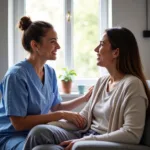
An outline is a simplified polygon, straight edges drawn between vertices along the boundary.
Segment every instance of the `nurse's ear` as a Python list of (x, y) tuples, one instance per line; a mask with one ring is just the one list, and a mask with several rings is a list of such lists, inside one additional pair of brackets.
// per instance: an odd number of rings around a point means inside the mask
[(38, 49), (39, 45), (35, 40), (31, 40), (30, 45), (32, 49), (33, 53), (35, 53), (39, 51), (39, 47)]

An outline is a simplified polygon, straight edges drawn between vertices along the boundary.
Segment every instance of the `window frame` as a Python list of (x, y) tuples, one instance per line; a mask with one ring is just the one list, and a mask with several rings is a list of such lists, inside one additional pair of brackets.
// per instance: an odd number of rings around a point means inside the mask
[[(25, 52), (21, 44), (21, 33), (16, 27), (16, 23), (25, 13), (25, 0), (9, 0), (8, 3), (9, 12), (8, 15), (8, 22), (9, 22), (8, 26), (8, 30), (9, 36), (8, 40), (9, 46), (8, 44), (9, 62), (9, 67), (18, 62), (24, 59), (24, 56)], [(69, 69), (73, 69), (74, 68), (73, 49), (73, 0), (64, 0), (65, 4), (64, 5), (65, 14), (64, 16), (65, 24), (64, 28), (65, 32), (65, 50), (64, 54), (65, 60), (65, 66), (69, 68)], [(100, 9), (99, 14), (100, 17), (99, 22), (99, 29), (100, 27), (99, 33), (100, 31), (99, 36), (100, 34), (101, 36), (105, 29), (112, 26), (112, 0), (99, 0)], [(86, 85), (87, 88), (96, 83), (97, 79), (98, 78), (76, 78), (73, 83), (73, 87), (72, 91), (77, 91), (77, 85), (82, 83), (82, 84)], [(71, 17), (72, 17), (70, 22), (67, 21), (66, 16), (69, 10), (70, 14), (71, 12)], [(59, 86), (60, 88), (60, 84), (59, 82)]]
[(9, 0), (8, 3), (8, 12), (9, 10), (8, 17), (8, 44), (9, 42), (8, 47), (8, 59), (9, 57), (8, 61), (9, 61), (8, 63), (10, 68), (13, 64), (14, 64), (24, 59), (24, 55), (22, 55), (26, 53), (25, 52), (21, 44), (21, 32), (19, 32), (16, 22), (18, 22), (18, 21), (24, 14), (25, 10), (24, 8), (25, 4), (25, 0)]

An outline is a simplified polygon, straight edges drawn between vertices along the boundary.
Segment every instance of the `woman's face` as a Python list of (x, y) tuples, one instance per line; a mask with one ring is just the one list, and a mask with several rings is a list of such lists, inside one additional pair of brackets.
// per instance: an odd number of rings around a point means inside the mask
[(94, 51), (97, 53), (97, 65), (103, 67), (109, 68), (113, 63), (115, 58), (116, 58), (116, 50), (112, 50), (111, 47), (111, 45), (109, 41), (108, 37), (106, 33), (104, 33), (104, 34), (101, 41), (100, 40), (100, 44), (96, 47)]
[(55, 60), (57, 55), (57, 50), (60, 49), (60, 46), (57, 41), (57, 34), (54, 29), (49, 29), (45, 36), (41, 38), (43, 39), (42, 40), (40, 44), (38, 44), (38, 50), (36, 51), (39, 55), (39, 56), (45, 60)]

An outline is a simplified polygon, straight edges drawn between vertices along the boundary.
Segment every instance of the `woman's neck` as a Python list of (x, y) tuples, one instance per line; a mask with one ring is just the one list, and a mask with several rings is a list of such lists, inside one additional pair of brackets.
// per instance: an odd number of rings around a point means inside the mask
[(118, 82), (126, 75), (120, 72), (115, 69), (109, 69), (108, 71), (110, 75), (110, 83)]
[(123, 79), (125, 75), (121, 73), (117, 73), (115, 74), (110, 74), (110, 81), (111, 83), (118, 82), (122, 79)]
[(37, 74), (39, 75), (43, 74), (43, 67), (45, 63), (46, 62), (41, 60), (41, 59), (33, 57), (34, 56), (29, 56), (27, 59), (28, 63), (29, 61), (33, 66)]
[(107, 92), (109, 92), (113, 90), (124, 77), (126, 75), (118, 72), (115, 72), (110, 74), (110, 78), (107, 86)]

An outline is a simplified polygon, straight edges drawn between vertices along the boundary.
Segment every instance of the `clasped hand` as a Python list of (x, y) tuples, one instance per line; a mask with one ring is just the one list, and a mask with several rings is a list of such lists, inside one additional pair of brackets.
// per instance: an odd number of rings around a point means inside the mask
[(78, 113), (77, 112), (63, 111), (63, 119), (64, 119), (71, 122), (77, 126), (77, 127), (82, 129), (83, 128), (85, 127), (86, 123), (86, 119)]

